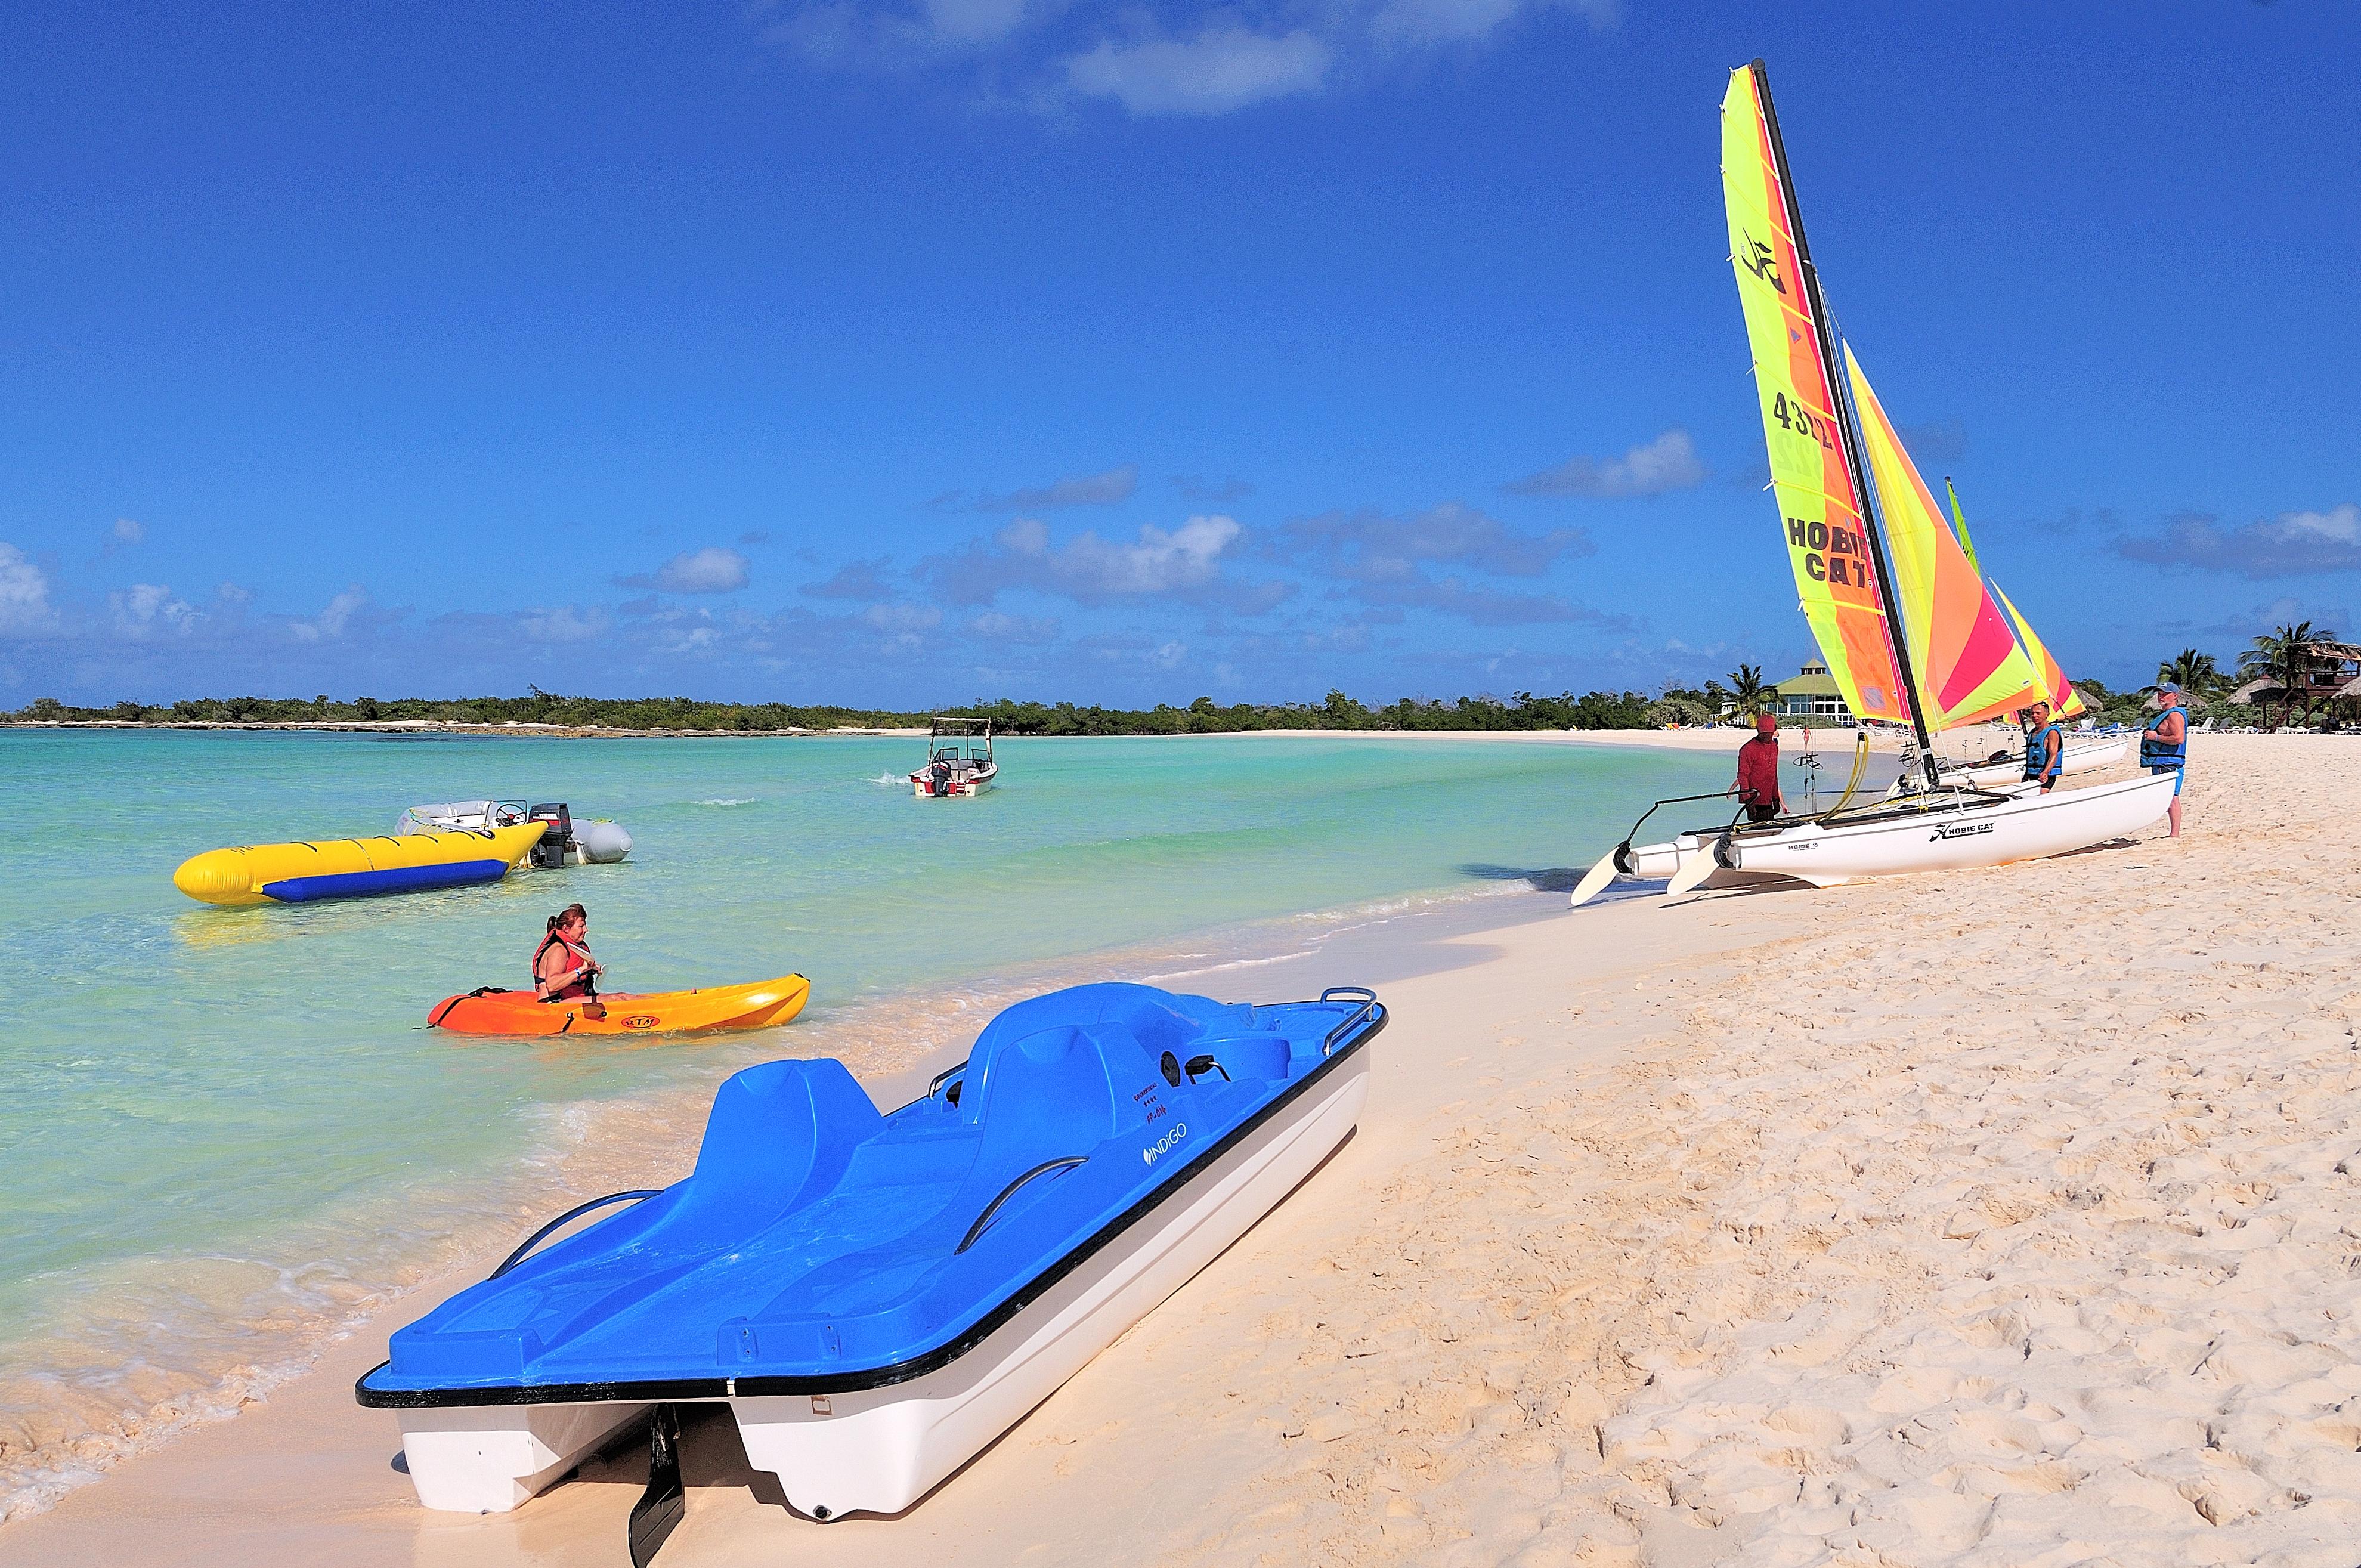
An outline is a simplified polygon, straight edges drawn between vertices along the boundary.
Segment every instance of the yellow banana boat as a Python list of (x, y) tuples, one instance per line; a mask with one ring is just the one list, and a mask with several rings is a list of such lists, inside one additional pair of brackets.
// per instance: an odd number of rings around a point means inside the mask
[(758, 982), (661, 993), (605, 995), (544, 1003), (533, 991), (491, 989), (445, 998), (429, 1011), (428, 1025), (467, 1034), (502, 1036), (659, 1034), (763, 1027), (788, 1022), (801, 1011), (809, 994), (809, 981), (799, 974)]
[(512, 827), (225, 848), (193, 856), (175, 870), (175, 887), (193, 899), (219, 905), (246, 905), (376, 895), (498, 881), (542, 839), (547, 824), (535, 820)]

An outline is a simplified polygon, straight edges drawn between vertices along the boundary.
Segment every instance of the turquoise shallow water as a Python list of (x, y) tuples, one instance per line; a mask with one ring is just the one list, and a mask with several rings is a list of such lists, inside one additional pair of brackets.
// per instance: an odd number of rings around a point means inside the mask
[[(915, 740), (588, 740), (335, 735), (0, 731), (0, 1509), (55, 1493), (126, 1447), (263, 1386), (344, 1319), (551, 1205), (549, 1191), (686, 1157), (697, 1102), (721, 1073), (770, 1055), (838, 1054), (863, 1071), (891, 1069), (972, 1032), (1012, 986), (1087, 972), (1145, 973), (1222, 931), (1235, 945), (1366, 915), (1400, 901), (1532, 891), (1525, 874), (1588, 861), (1649, 798), (1726, 784), (1727, 761), (1651, 751), (1474, 741), (1237, 738), (1004, 741), (1002, 788), (973, 801), (917, 802), (898, 781), (924, 751)], [(626, 865), (511, 875), (498, 886), (335, 904), (220, 911), (182, 899), (169, 880), (180, 859), (224, 844), (383, 832), (412, 801), (528, 795), (624, 823), (637, 842)], [(752, 1036), (660, 1046), (470, 1043), (421, 1026), (436, 997), (485, 983), (519, 984), (545, 914), (578, 898), (614, 989), (668, 989), (802, 970), (815, 981), (814, 1004), (795, 1025)], [(621, 1114), (664, 1102), (668, 1117)]]

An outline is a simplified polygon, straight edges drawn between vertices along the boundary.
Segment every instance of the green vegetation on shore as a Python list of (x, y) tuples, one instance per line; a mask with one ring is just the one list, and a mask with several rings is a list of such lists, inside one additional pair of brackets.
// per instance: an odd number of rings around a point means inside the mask
[[(931, 713), (785, 705), (708, 702), (685, 698), (604, 698), (558, 696), (534, 691), (524, 696), (456, 699), (204, 698), (153, 706), (126, 701), (104, 707), (73, 707), (46, 697), (0, 718), (16, 721), (275, 725), (357, 723), (407, 720), (483, 725), (513, 723), (620, 729), (744, 732), (926, 726)], [(1148, 710), (1004, 700), (934, 709), (944, 714), (992, 718), (998, 733), (1023, 735), (1126, 735), (1228, 732), (1274, 729), (1414, 730), (1629, 729), (1677, 721), (1686, 714), (1665, 711), (1667, 702), (1637, 693), (1466, 697), (1447, 701), (1405, 698), (1374, 708), (1336, 691), (1321, 703), (1219, 705), (1203, 696), (1182, 708), (1162, 704)]]

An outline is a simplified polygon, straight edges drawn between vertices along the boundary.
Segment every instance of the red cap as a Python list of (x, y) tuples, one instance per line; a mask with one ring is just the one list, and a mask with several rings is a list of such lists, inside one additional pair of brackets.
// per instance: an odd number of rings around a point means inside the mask
[(1773, 732), (1777, 727), (1777, 718), (1770, 711), (1760, 711), (1756, 716), (1756, 727), (1759, 733), (1768, 734)]

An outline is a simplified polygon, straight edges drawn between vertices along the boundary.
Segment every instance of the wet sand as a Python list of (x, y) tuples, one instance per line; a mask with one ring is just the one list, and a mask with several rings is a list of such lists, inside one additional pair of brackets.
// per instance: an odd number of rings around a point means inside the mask
[[(2199, 736), (2188, 798), (2191, 830), (2043, 862), (1835, 889), (1612, 903), (1452, 940), (1399, 966), (1361, 1130), (1292, 1198), (992, 1448), (901, 1518), (816, 1523), (789, 1513), (744, 1465), (727, 1420), (698, 1418), (686, 1439), (689, 1508), (665, 1564), (891, 1563), (2349, 1563), (2361, 1529), (2361, 894), (2348, 818), (2361, 797), (2361, 742), (2327, 738)], [(621, 1561), (622, 1523), (645, 1475), (635, 1450), (505, 1517), (430, 1516), (410, 1499), (392, 1416), (353, 1407), (348, 1386), (431, 1292), (387, 1311), (259, 1408), (124, 1464), (46, 1514), (0, 1528), (0, 1563), (484, 1563)], [(1374, 951), (1330, 956), (1371, 973), (1389, 960)]]

